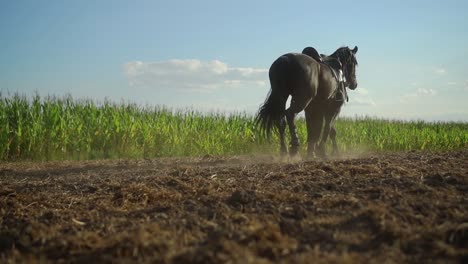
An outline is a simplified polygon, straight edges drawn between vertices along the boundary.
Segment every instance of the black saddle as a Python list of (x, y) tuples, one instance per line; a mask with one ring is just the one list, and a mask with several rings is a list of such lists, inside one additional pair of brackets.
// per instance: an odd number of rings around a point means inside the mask
[(342, 81), (341, 73), (340, 72), (342, 68), (341, 62), (336, 58), (328, 56), (323, 54), (319, 54), (315, 48), (311, 47), (307, 47), (303, 49), (302, 53), (311, 57), (317, 61), (317, 62), (325, 64), (329, 66), (338, 82)]
[(319, 54), (315, 48), (311, 47), (307, 47), (303, 49), (302, 54), (304, 54), (309, 56), (313, 58), (317, 61), (323, 63), (322, 56), (320, 55)]

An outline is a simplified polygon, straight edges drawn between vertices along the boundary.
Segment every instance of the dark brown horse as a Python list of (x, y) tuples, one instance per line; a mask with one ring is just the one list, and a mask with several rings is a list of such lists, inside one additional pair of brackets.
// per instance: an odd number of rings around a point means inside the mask
[[(308, 134), (308, 152), (309, 156), (315, 156), (315, 146), (317, 141), (313, 140), (317, 133), (320, 137), (321, 125), (319, 129), (315, 120), (323, 119), (323, 111), (322, 107), (326, 107), (326, 102), (333, 98), (340, 89), (340, 84), (330, 66), (320, 62), (308, 55), (296, 53), (289, 53), (279, 57), (270, 67), (269, 74), (271, 89), (269, 94), (265, 102), (260, 108), (256, 118), (257, 123), (269, 136), (274, 127), (278, 127), (282, 154), (287, 152), (285, 137), (286, 122), (288, 125), (291, 137), (291, 142), (290, 155), (296, 155), (299, 148), (299, 141), (294, 120), (296, 115), (301, 111), (305, 110)], [(343, 73), (345, 77), (345, 85), (351, 89), (355, 89), (357, 85), (355, 70), (357, 63), (355, 55), (359, 48), (350, 49), (347, 47), (341, 47), (329, 56), (331, 60), (335, 60), (339, 62)], [(286, 101), (290, 95), (291, 99), (290, 107), (286, 110)]]

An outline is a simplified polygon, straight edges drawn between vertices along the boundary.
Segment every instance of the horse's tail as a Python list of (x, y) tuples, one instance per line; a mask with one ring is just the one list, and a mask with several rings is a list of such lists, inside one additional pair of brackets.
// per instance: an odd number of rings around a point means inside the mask
[(270, 77), (271, 89), (264, 103), (260, 108), (257, 114), (256, 119), (256, 125), (260, 126), (260, 130), (266, 134), (268, 138), (271, 134), (271, 132), (274, 128), (275, 124), (279, 124), (279, 123), (285, 114), (285, 107), (287, 99), (289, 95), (286, 85), (287, 79), (287, 72), (288, 70), (287, 65), (289, 62), (287, 58), (280, 57), (277, 61), (275, 61), (270, 69)]

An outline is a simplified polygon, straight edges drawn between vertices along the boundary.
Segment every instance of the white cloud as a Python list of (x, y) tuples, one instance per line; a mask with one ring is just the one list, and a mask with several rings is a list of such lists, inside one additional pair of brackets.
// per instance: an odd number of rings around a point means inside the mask
[(401, 102), (405, 102), (409, 100), (410, 99), (414, 98), (429, 97), (433, 96), (437, 94), (436, 90), (429, 88), (419, 88), (409, 93), (405, 94), (400, 98)]
[(350, 105), (369, 106), (376, 106), (376, 104), (374, 100), (369, 96), (369, 93), (367, 89), (358, 87), (356, 90), (349, 91), (348, 93)]
[(252, 88), (266, 86), (268, 79), (267, 69), (255, 68), (230, 67), (225, 63), (218, 60), (208, 61), (194, 60), (181, 60), (175, 59), (173, 60), (150, 62), (135, 61), (129, 62), (124, 65), (124, 73), (132, 87), (139, 88), (170, 89), (177, 89), (201, 92), (208, 92), (225, 88), (248, 87)]
[(376, 104), (374, 100), (370, 98), (356, 98), (351, 101), (351, 98), (350, 101), (352, 105), (367, 106), (376, 106)]
[(456, 92), (468, 90), (468, 83), (466, 83), (462, 81), (449, 81), (440, 86), (440, 91), (447, 91)]
[(436, 68), (434, 71), (436, 74), (443, 75), (447, 73), (446, 69), (442, 68)]
[(432, 96), (436, 94), (436, 91), (433, 89), (418, 88), (416, 92), (416, 95), (419, 96)]
[(403, 97), (407, 98), (410, 97), (417, 97), (428, 96), (432, 96), (436, 94), (437, 93), (434, 89), (420, 88), (419, 88), (414, 91), (410, 93), (404, 95)]
[(357, 88), (356, 90), (352, 90), (354, 91), (352, 92), (362, 96), (367, 96), (369, 93), (367, 89), (363, 88), (359, 88), (361, 87)]

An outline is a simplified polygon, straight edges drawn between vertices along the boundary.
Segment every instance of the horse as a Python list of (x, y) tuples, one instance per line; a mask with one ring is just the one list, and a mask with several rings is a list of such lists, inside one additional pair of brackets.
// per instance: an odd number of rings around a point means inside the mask
[[(333, 150), (332, 151), (332, 155), (338, 155), (338, 148), (336, 138), (337, 133), (334, 124), (340, 112), (343, 105), (349, 100), (346, 89), (345, 83), (338, 75), (342, 74), (340, 70), (342, 66), (340, 62), (333, 59), (331, 61), (329, 56), (323, 54), (319, 54), (315, 48), (311, 47), (307, 47), (303, 49), (302, 53), (310, 56), (319, 62), (328, 64), (337, 74), (336, 79), (338, 79), (339, 87), (337, 91), (333, 97), (327, 100), (321, 102), (317, 101), (312, 101), (309, 106), (311, 110), (311, 114), (308, 115), (308, 124), (313, 124), (311, 128), (312, 134), (310, 138), (312, 146), (318, 146), (318, 154), (322, 157), (326, 157), (325, 147), (329, 136), (332, 141)], [(316, 143), (318, 142), (323, 129), (323, 133), (319, 144)]]
[[(315, 147), (316, 143), (313, 139), (317, 134), (316, 129), (319, 136), (321, 129), (317, 129), (318, 126), (314, 127), (314, 120), (318, 120), (318, 116), (323, 116), (322, 110), (317, 110), (317, 106), (325, 103), (335, 95), (339, 88), (339, 82), (335, 77), (336, 75), (331, 67), (318, 61), (309, 55), (300, 53), (288, 53), (281, 56), (274, 61), (270, 67), (269, 72), (269, 77), (271, 88), (265, 101), (259, 109), (255, 119), (256, 123), (269, 138), (274, 127), (278, 129), (280, 140), (280, 154), (284, 156), (287, 152), (285, 137), (286, 124), (288, 125), (291, 139), (289, 152), (290, 156), (294, 156), (298, 153), (300, 144), (295, 124), (295, 116), (304, 110), (306, 118), (308, 139), (308, 153), (309, 157), (315, 157)], [(327, 59), (339, 62), (343, 73), (345, 77), (345, 85), (351, 89), (356, 89), (357, 85), (355, 70), (357, 64), (356, 55), (358, 48), (356, 45), (353, 50), (348, 47), (340, 47), (332, 54)], [(286, 102), (289, 96), (291, 96), (290, 106), (286, 110)]]

